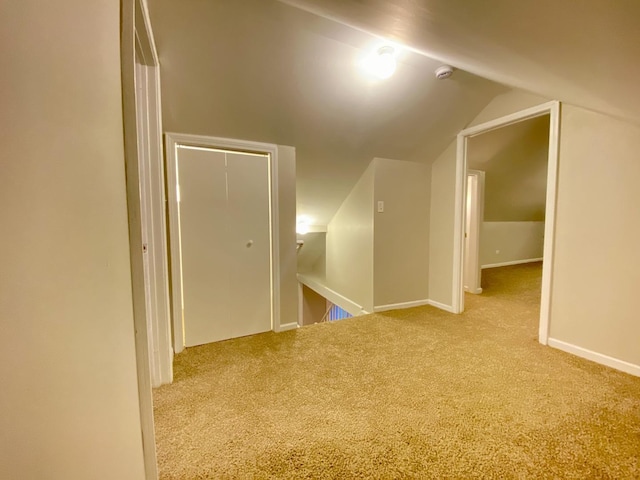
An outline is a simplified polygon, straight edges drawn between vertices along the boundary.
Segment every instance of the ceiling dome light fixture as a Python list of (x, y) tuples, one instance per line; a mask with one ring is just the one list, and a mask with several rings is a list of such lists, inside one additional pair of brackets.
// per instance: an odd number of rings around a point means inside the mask
[(380, 79), (386, 79), (393, 75), (396, 69), (396, 52), (394, 48), (390, 46), (383, 46), (379, 48), (365, 59), (362, 64), (365, 70), (372, 75)]

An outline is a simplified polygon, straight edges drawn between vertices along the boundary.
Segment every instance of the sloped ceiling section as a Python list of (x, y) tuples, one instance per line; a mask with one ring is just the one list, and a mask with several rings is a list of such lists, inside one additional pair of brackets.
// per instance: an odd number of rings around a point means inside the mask
[(583, 0), (579, 1), (539, 0), (283, 0), (319, 14), (379, 35), (385, 35), (427, 54), (478, 75), (545, 96), (635, 122), (640, 124), (640, 97), (637, 86), (640, 75), (640, 27), (640, 0)]
[(484, 221), (544, 221), (545, 215), (547, 173), (549, 141), (549, 115), (521, 122), (470, 138), (467, 145), (468, 167), (475, 170), (485, 171), (485, 194)]
[(388, 80), (375, 82), (364, 74), (356, 65), (380, 43), (380, 38), (274, 0), (207, 1), (203, 0), (149, 0), (149, 7), (161, 65), (164, 130), (291, 145), (297, 148), (297, 179), (298, 213), (311, 216), (311, 223), (326, 225), (374, 157), (431, 162), (496, 94), (506, 91), (505, 87), (459, 70), (448, 80), (435, 80), (434, 70), (443, 63), (410, 51), (401, 52), (396, 74)]

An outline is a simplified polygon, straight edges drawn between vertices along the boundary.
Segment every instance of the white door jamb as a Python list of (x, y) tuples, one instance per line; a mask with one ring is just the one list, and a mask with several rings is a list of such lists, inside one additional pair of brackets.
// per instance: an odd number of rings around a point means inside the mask
[(171, 343), (171, 329), (168, 266), (167, 235), (165, 213), (165, 190), (164, 167), (162, 151), (162, 137), (159, 63), (147, 12), (141, 1), (136, 1), (135, 40), (137, 45), (136, 84), (139, 149), (139, 165), (141, 204), (141, 218), (144, 241), (142, 254), (145, 260), (145, 291), (147, 303), (147, 332), (149, 347), (151, 381), (153, 388), (173, 381), (173, 351)]
[(153, 40), (145, 0), (122, 0), (121, 5), (121, 37), (120, 42), (124, 138), (125, 162), (130, 253), (133, 315), (133, 331), (135, 344), (140, 422), (140, 436), (144, 465), (144, 477), (148, 480), (156, 480), (158, 476), (151, 386), (149, 335), (147, 317), (148, 302), (146, 293), (147, 289), (143, 256), (143, 237), (141, 192), (144, 186), (141, 176), (145, 155), (138, 143), (138, 107), (136, 99), (136, 43), (141, 48), (140, 56), (148, 54), (152, 50)]

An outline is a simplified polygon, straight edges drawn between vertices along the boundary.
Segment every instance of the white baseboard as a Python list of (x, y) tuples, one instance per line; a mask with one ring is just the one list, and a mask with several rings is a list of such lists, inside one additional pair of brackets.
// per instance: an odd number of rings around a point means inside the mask
[(515, 265), (529, 263), (544, 261), (542, 257), (538, 258), (535, 258), (519, 260), (505, 262), (490, 264), (482, 265), (480, 269), (486, 269), (499, 267)]
[(449, 305), (446, 305), (436, 301), (432, 300), (428, 300), (428, 304), (432, 306), (448, 312), (451, 313), (455, 313), (453, 307)]
[(565, 342), (552, 338), (548, 338), (548, 345), (558, 349), (609, 367), (640, 377), (640, 366), (599, 353)]
[(296, 322), (293, 322), (289, 323), (280, 325), (279, 329), (276, 331), (281, 332), (282, 332), (295, 329), (298, 328), (298, 323)]
[(402, 309), (420, 306), (428, 305), (430, 300), (426, 299), (421, 300), (391, 304), (377, 306), (373, 309), (375, 313), (380, 312), (392, 310)]
[(466, 286), (464, 291), (472, 294), (481, 294), (483, 290), (482, 288), (478, 288), (474, 290), (468, 289)]
[(382, 312), (392, 310), (408, 308), (427, 305), (430, 305), (439, 309), (446, 311), (450, 313), (455, 313), (453, 307), (449, 305), (443, 304), (439, 302), (427, 299), (422, 300), (393, 304), (390, 304), (379, 306), (374, 307), (374, 313)]

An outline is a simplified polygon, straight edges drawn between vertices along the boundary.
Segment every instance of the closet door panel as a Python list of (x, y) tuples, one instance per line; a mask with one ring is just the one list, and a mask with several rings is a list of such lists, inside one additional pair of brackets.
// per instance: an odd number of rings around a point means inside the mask
[(230, 312), (234, 336), (242, 336), (271, 330), (271, 262), (269, 203), (270, 196), (269, 181), (269, 160), (267, 156), (236, 153), (227, 153), (228, 197), (228, 208), (230, 224), (229, 235), (229, 258), (230, 262), (229, 279)]
[(231, 265), (229, 254), (229, 223), (225, 157), (224, 153), (211, 150), (198, 150), (181, 148), (178, 157), (178, 179), (180, 195), (180, 202), (179, 206), (183, 293), (183, 315), (185, 331), (185, 346), (191, 346), (203, 344), (233, 337), (233, 326), (230, 321), (230, 306), (229, 272)]

